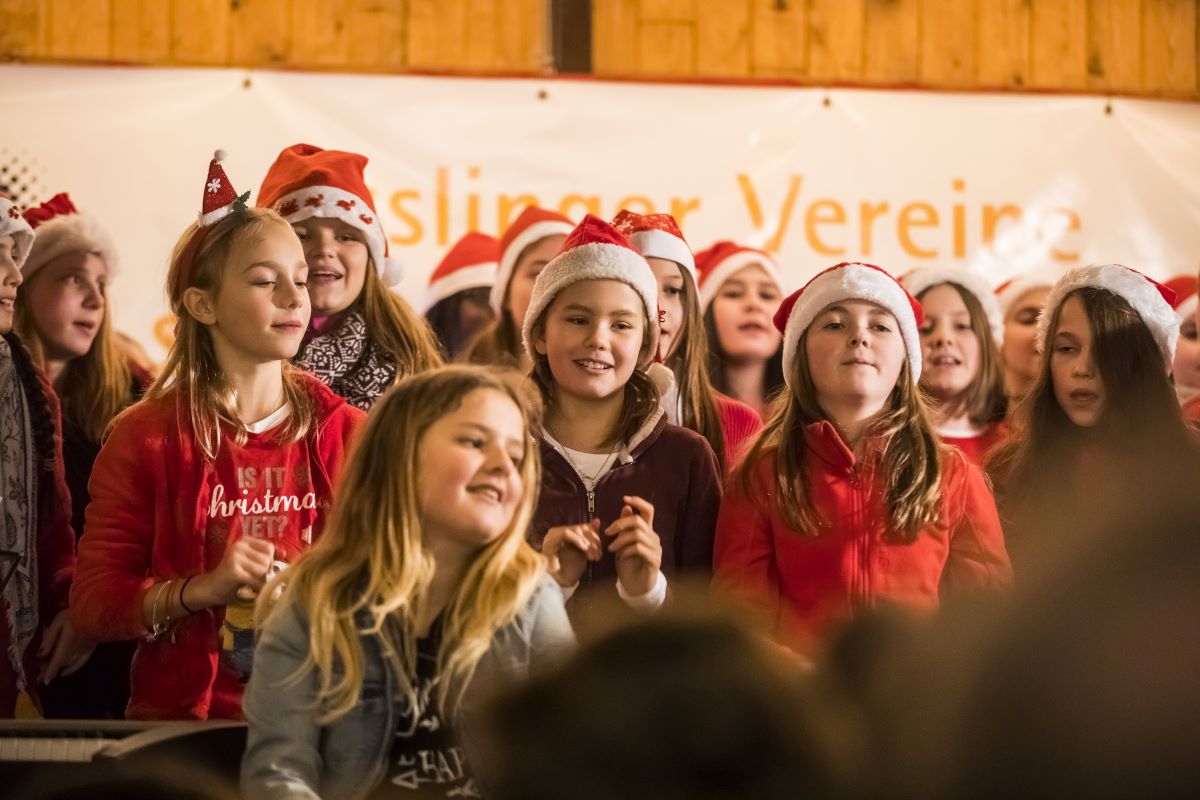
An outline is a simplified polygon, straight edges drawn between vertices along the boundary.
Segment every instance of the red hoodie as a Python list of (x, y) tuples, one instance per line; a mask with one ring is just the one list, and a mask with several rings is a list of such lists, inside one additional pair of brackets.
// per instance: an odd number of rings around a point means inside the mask
[[(816, 536), (788, 528), (774, 505), (775, 458), (769, 453), (753, 470), (753, 497), (748, 497), (734, 479), (722, 502), (717, 525), (714, 561), (716, 583), (736, 596), (746, 599), (766, 614), (776, 635), (802, 652), (812, 653), (840, 623), (879, 603), (888, 602), (916, 610), (935, 610), (942, 592), (986, 588), (1010, 583), (1011, 570), (994, 501), (979, 470), (955, 450), (943, 451), (942, 515), (938, 522), (922, 530), (912, 544), (889, 536), (878, 460), (883, 442), (873, 441), (870, 455), (859, 464), (832, 424), (823, 420), (805, 428), (806, 467), (818, 517), (826, 522)], [(759, 507), (771, 502), (769, 514)]]
[[(233, 490), (225, 489), (221, 456), (215, 463), (205, 458), (191, 431), (186, 409), (174, 394), (160, 400), (140, 402), (117, 418), (96, 461), (90, 484), (91, 495), (71, 596), (72, 617), (82, 634), (101, 640), (141, 638), (148, 632), (143, 620), (143, 595), (153, 584), (164, 579), (178, 579), (215, 569), (223, 548), (215, 547), (211, 527), (226, 518)], [(240, 716), (240, 686), (230, 686), (218, 663), (224, 608), (217, 606), (186, 617), (169, 634), (154, 641), (141, 641), (133, 661), (128, 719), (178, 719)], [(312, 526), (311, 539), (318, 535), (335, 483), (345, 461), (351, 436), (366, 416), (307, 373), (302, 384), (315, 400), (315, 423), (305, 440), (285, 447), (303, 449), (310, 463), (296, 471), (316, 498), (316, 510), (300, 510), (301, 522)], [(274, 523), (275, 516), (262, 519), (245, 509), (234, 521)], [(259, 478), (252, 493), (260, 500), (267, 482)], [(215, 497), (213, 486), (220, 487), (222, 497)]]

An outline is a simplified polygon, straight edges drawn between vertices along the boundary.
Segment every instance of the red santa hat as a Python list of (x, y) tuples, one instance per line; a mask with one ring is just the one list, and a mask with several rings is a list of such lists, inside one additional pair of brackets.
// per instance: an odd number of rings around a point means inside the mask
[(1176, 298), (1173, 305), (1176, 316), (1181, 324), (1196, 316), (1198, 297), (1198, 286), (1200, 282), (1195, 275), (1180, 275), (1167, 280), (1163, 284), (1175, 292)]
[(620, 232), (625, 235), (633, 246), (646, 258), (653, 257), (665, 259), (680, 265), (691, 278), (694, 287), (698, 287), (698, 278), (694, 256), (674, 218), (668, 214), (650, 214), (644, 215), (623, 209), (613, 218), (612, 225)]
[(922, 368), (921, 349), (918, 331), (923, 319), (922, 306), (894, 277), (879, 267), (865, 263), (843, 262), (820, 272), (803, 287), (786, 298), (774, 315), (774, 324), (783, 335), (783, 370), (785, 381), (791, 389), (799, 340), (813, 320), (829, 305), (846, 300), (862, 300), (877, 304), (891, 313), (898, 322), (914, 380), (919, 380)]
[(445, 256), (431, 276), (423, 312), (426, 312), (439, 302), (461, 291), (480, 288), (491, 287), (495, 279), (498, 264), (499, 242), (495, 237), (479, 232), (469, 232), (458, 241)]
[(583, 280), (618, 280), (635, 289), (643, 302), (646, 326), (652, 340), (640, 366), (646, 367), (657, 352), (658, 326), (657, 281), (646, 260), (619, 231), (603, 220), (589, 214), (571, 232), (557, 255), (546, 266), (535, 281), (523, 327), (523, 339), (527, 352), (533, 357), (532, 328), (560, 291)]
[(1056, 278), (1042, 274), (1032, 274), (1028, 275), (1018, 275), (1003, 282), (994, 290), (1002, 316), (1005, 321), (1012, 312), (1015, 305), (1024, 295), (1033, 290), (1042, 288), (1049, 289), (1054, 286)]
[(495, 312), (499, 316), (517, 261), (524, 250), (542, 239), (554, 235), (569, 235), (576, 226), (568, 218), (560, 213), (529, 205), (508, 227), (500, 238), (500, 250), (499, 263), (489, 300)]
[(753, 265), (761, 266), (776, 286), (781, 295), (785, 293), (781, 270), (773, 258), (764, 251), (740, 245), (728, 240), (721, 240), (695, 255), (696, 266), (699, 274), (699, 294), (701, 310), (705, 311), (725, 282), (743, 268)]
[(390, 287), (400, 282), (403, 274), (401, 264), (388, 256), (388, 243), (371, 194), (365, 183), (364, 170), (369, 160), (360, 154), (325, 149), (307, 144), (296, 144), (283, 150), (269, 169), (260, 189), (257, 201), (258, 205), (273, 208), (292, 224), (314, 217), (340, 220), (362, 232), (373, 263), (384, 284)]
[(115, 245), (111, 237), (94, 217), (80, 213), (72, 202), (67, 193), (59, 193), (38, 207), (27, 209), (23, 216), (36, 233), (36, 238), (21, 273), (27, 280), (43, 266), (61, 255), (73, 252), (88, 252), (97, 254), (105, 263), (110, 277), (115, 276), (119, 266)]
[(0, 236), (11, 236), (13, 240), (13, 258), (19, 269), (25, 263), (35, 239), (35, 235), (33, 229), (18, 210), (15, 204), (7, 197), (0, 195)]
[(994, 341), (998, 344), (1003, 343), (1004, 327), (1004, 318), (995, 294), (988, 283), (981, 276), (967, 270), (943, 267), (918, 267), (901, 276), (901, 284), (914, 297), (918, 297), (928, 290), (939, 285), (950, 283), (970, 293), (981, 305)]
[(1053, 287), (1038, 322), (1037, 333), (1037, 347), (1044, 351), (1050, 323), (1059, 307), (1069, 294), (1081, 288), (1092, 287), (1106, 290), (1125, 300), (1137, 313), (1152, 335), (1164, 358), (1166, 370), (1171, 370), (1176, 345), (1180, 334), (1180, 324), (1172, 306), (1176, 294), (1169, 288), (1137, 271), (1119, 264), (1105, 264), (1074, 268), (1065, 273)]
[(187, 287), (190, 280), (191, 265), (205, 237), (212, 226), (235, 211), (245, 209), (249, 195), (249, 191), (238, 195), (220, 163), (226, 156), (224, 150), (216, 150), (210, 163), (202, 196), (201, 210), (198, 216), (197, 227), (180, 257), (176, 290), (180, 292)]

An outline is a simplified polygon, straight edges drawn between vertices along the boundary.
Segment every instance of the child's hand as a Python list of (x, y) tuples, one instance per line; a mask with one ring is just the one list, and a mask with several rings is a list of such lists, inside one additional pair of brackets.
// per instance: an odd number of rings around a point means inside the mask
[(620, 518), (607, 528), (604, 534), (614, 537), (607, 550), (616, 553), (616, 568), (619, 582), (626, 595), (636, 597), (646, 594), (653, 589), (661, 566), (662, 550), (660, 539), (653, 529), (654, 506), (638, 496), (625, 496)]
[(238, 540), (228, 547), (223, 558), (216, 568), (195, 578), (188, 588), (188, 606), (195, 609), (232, 603), (236, 598), (239, 589), (245, 586), (256, 592), (261, 589), (270, 576), (274, 560), (275, 547), (272, 541), (246, 537)]
[(547, 532), (542, 545), (542, 553), (547, 559), (549, 572), (559, 585), (565, 588), (573, 586), (581, 581), (587, 561), (597, 561), (601, 557), (599, 531), (600, 521), (594, 518), (590, 523), (553, 527)]

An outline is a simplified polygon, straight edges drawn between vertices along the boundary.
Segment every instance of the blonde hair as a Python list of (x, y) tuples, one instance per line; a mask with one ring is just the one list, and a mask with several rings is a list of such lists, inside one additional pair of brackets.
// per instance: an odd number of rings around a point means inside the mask
[[(276, 224), (292, 232), (291, 226), (273, 210), (249, 207), (234, 211), (208, 229), (190, 261), (186, 259), (199, 226), (194, 223), (182, 235), (173, 252), (167, 278), (167, 293), (171, 309), (176, 318), (175, 337), (161, 374), (145, 394), (148, 400), (160, 400), (176, 392), (187, 405), (189, 420), (201, 450), (208, 459), (215, 459), (220, 448), (223, 424), (231, 429), (238, 444), (245, 444), (246, 428), (237, 420), (235, 392), (217, 361), (209, 328), (191, 316), (182, 302), (186, 288), (197, 288), (216, 298), (220, 290), (224, 272), (237, 247)], [(301, 372), (284, 359), (281, 363), (285, 396), (292, 409), (281, 433), (287, 442), (297, 441), (308, 433), (315, 420), (314, 401), (303, 386)]]
[[(901, 540), (913, 542), (920, 530), (939, 518), (941, 495), (941, 451), (929, 420), (929, 412), (906, 358), (899, 378), (884, 409), (869, 427), (866, 435), (886, 437), (879, 470), (885, 477), (884, 494), (891, 532)], [(763, 503), (752, 480), (762, 459), (775, 456), (775, 484), (768, 496), (773, 495), (781, 516), (789, 527), (803, 535), (818, 536), (823, 523), (814, 508), (805, 463), (805, 427), (829, 418), (817, 401), (817, 394), (806, 352), (807, 330), (797, 345), (792, 386), (773, 402), (771, 417), (735, 475), (740, 490), (748, 497)]]
[(443, 364), (440, 348), (432, 331), (424, 319), (416, 314), (402, 298), (384, 285), (371, 259), (368, 259), (363, 289), (358, 302), (370, 339), (390, 356), (396, 366), (396, 381)]
[[(527, 427), (519, 473), (524, 492), (511, 521), (502, 534), (478, 553), (443, 613), (443, 638), (437, 655), (441, 710), (456, 707), (498, 630), (515, 619), (528, 602), (543, 571), (542, 560), (525, 539), (540, 481), (539, 455), (531, 437), (532, 413), (513, 382), (491, 369), (466, 366), (448, 366), (407, 378), (379, 399), (343, 474), (334, 508), (322, 538), (296, 565), (278, 577), (287, 587), (281, 606), (293, 602), (307, 617), (310, 635), (305, 661), (291, 678), (298, 682), (315, 669), (318, 689), (313, 708), (324, 725), (350, 712), (359, 702), (364, 674), (363, 634), (378, 637), (381, 651), (393, 666), (401, 694), (416, 707), (417, 642), (416, 621), (422, 612), (436, 563), (422, 542), (419, 450), (428, 429), (476, 389), (501, 392), (523, 410)], [(260, 618), (270, 613), (271, 589), (262, 592), (258, 608)]]
[[(134, 399), (132, 393), (132, 376), (128, 361), (118, 346), (112, 331), (109, 298), (104, 294), (105, 307), (97, 333), (88, 351), (84, 354), (68, 361), (62, 372), (57, 390), (62, 406), (62, 416), (83, 430), (91, 440), (99, 441), (110, 421)], [(28, 301), (29, 288), (42, 278), (46, 270), (40, 270), (31, 277), (28, 284), (19, 295), (15, 306), (14, 327), (29, 351), (34, 362), (45, 369), (45, 352)]]

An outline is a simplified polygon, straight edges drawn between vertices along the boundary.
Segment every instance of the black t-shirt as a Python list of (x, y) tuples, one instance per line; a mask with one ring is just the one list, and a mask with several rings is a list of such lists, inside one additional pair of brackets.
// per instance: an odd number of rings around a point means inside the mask
[(442, 636), (442, 618), (438, 617), (427, 636), (417, 641), (417, 707), (414, 721), (414, 711), (405, 699), (400, 700), (401, 707), (397, 711), (397, 726), (384, 780), (372, 795), (374, 799), (430, 797), (465, 798), (479, 798), (483, 796), (466, 762), (464, 751), (449, 723), (439, 713), (437, 692), (441, 684), (435, 684), (438, 651)]

